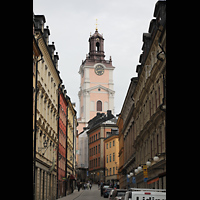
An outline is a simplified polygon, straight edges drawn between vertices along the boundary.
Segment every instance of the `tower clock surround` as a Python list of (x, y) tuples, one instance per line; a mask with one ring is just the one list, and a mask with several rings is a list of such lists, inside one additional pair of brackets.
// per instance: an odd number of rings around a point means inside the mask
[(105, 66), (99, 63), (98, 63), (94, 66), (95, 70), (95, 73), (99, 76), (103, 75), (104, 73)]

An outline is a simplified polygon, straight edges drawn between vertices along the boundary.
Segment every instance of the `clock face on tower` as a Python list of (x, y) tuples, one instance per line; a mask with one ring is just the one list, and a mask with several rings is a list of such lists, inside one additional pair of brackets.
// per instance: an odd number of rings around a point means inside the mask
[(95, 68), (95, 73), (100, 76), (103, 75), (104, 71), (104, 67), (100, 65), (97, 65)]

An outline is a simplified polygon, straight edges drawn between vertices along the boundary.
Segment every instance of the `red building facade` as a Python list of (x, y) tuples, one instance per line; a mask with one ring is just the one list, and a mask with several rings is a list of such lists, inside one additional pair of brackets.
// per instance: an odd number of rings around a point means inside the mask
[(64, 91), (64, 86), (61, 86), (61, 88), (59, 88), (59, 142), (58, 161), (58, 197), (61, 197), (66, 196), (66, 156), (66, 130), (67, 110), (66, 91), (65, 89)]

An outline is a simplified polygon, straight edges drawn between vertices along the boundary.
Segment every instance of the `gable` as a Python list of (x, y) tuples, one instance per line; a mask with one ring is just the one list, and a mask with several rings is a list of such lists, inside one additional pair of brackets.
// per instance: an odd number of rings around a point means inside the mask
[(86, 92), (93, 92), (91, 91), (96, 92), (98, 92), (100, 88), (101, 90), (101, 92), (115, 93), (115, 91), (105, 87), (101, 85), (96, 85), (96, 86), (86, 89)]

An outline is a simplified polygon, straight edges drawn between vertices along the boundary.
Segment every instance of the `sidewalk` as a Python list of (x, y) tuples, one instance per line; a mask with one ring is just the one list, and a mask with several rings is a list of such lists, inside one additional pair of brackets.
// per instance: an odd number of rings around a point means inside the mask
[(80, 196), (80, 195), (85, 191), (81, 189), (78, 193), (78, 190), (76, 189), (75, 188), (74, 192), (64, 197), (57, 199), (60, 200), (73, 200)]

